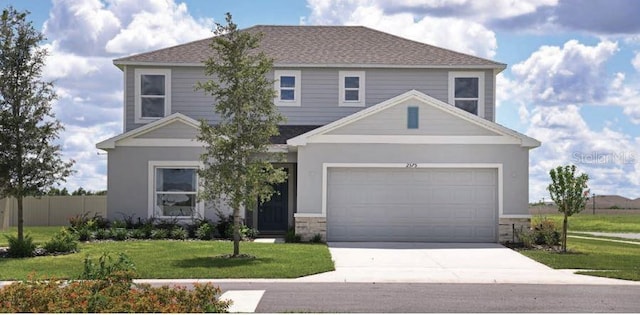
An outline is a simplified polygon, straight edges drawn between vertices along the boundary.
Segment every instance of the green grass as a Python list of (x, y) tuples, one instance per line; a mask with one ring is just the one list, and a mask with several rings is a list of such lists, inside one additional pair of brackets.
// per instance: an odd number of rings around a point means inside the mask
[(621, 279), (640, 281), (640, 245), (628, 244), (613, 242), (605, 240), (589, 240), (585, 239), (569, 238), (568, 243), (569, 253), (560, 253), (536, 250), (522, 250), (521, 253), (537, 261), (556, 269), (581, 269), (585, 270), (578, 273)]
[(81, 244), (80, 252), (72, 255), (39, 257), (20, 259), (0, 259), (0, 280), (18, 280), (27, 279), (31, 273), (36, 277), (74, 278), (82, 274), (83, 260), (88, 254), (96, 260), (103, 252), (117, 253), (122, 252), (127, 254), (135, 264), (140, 278), (162, 279), (223, 278), (292, 278), (334, 270), (334, 266), (326, 244), (270, 244), (245, 242), (241, 243), (241, 253), (255, 255), (256, 259), (232, 259), (216, 258), (216, 256), (232, 253), (232, 242), (224, 241), (128, 241), (126, 242), (109, 242)]
[[(42, 226), (34, 227), (28, 226), (30, 227), (24, 227), (24, 231), (25, 235), (30, 235), (33, 239), (34, 243), (41, 245), (50, 240), (55, 233), (59, 232), (62, 227), (60, 226)], [(17, 236), (17, 227), (10, 227), (4, 231), (0, 231), (0, 246), (8, 246), (8, 242), (5, 236), (10, 235)]]
[[(625, 232), (632, 233), (640, 233), (640, 214), (626, 214), (604, 215), (594, 215), (586, 213), (569, 216), (568, 223), (569, 231), (580, 232), (588, 231), (591, 232), (616, 232), (621, 233)], [(558, 226), (561, 227), (563, 218), (561, 214), (554, 214), (550, 215), (534, 215), (532, 219), (535, 220), (541, 217), (546, 217), (552, 219), (557, 222)]]

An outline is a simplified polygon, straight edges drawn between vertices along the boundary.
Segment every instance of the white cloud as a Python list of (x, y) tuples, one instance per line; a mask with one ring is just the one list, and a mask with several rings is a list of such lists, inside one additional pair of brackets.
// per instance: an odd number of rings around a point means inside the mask
[(198, 21), (189, 15), (187, 7), (184, 3), (176, 4), (172, 2), (162, 1), (153, 1), (154, 5), (150, 5), (143, 10), (132, 15), (132, 20), (114, 37), (107, 42), (105, 48), (107, 52), (119, 54), (152, 50), (176, 45), (181, 43), (208, 37), (212, 35), (213, 20), (211, 19)]
[(559, 0), (539, 0), (523, 1), (501, 0), (486, 1), (468, 0), (450, 0), (446, 1), (438, 0), (397, 0), (395, 1), (388, 1), (381, 5), (388, 11), (409, 11), (425, 13), (430, 13), (436, 15), (451, 15), (455, 14), (459, 16), (472, 17), (478, 20), (485, 21), (493, 19), (503, 19), (533, 13), (541, 6), (556, 6)]
[(590, 176), (590, 187), (595, 194), (617, 194), (634, 197), (638, 194), (631, 189), (639, 181), (640, 167), (640, 150), (638, 145), (639, 141), (623, 133), (605, 127), (601, 130), (594, 130), (590, 128), (582, 117), (579, 106), (571, 105), (567, 106), (538, 106), (531, 111), (531, 124), (526, 133), (542, 142), (542, 146), (531, 151), (530, 166), (530, 199), (535, 200), (548, 195), (545, 189), (549, 182), (549, 170), (561, 165), (574, 164)]
[(576, 40), (568, 40), (563, 47), (553, 46), (542, 46), (526, 60), (515, 65), (511, 69), (517, 80), (526, 86), (532, 92), (530, 96), (535, 103), (551, 105), (564, 104), (589, 103), (601, 101), (606, 97), (606, 85), (604, 79), (606, 75), (604, 64), (618, 49), (617, 43), (604, 40), (595, 46), (587, 46), (580, 43)]
[(631, 62), (631, 63), (636, 70), (636, 71), (640, 72), (640, 52), (637, 52)]
[(391, 4), (380, 1), (365, 0), (348, 2), (335, 0), (326, 1), (318, 0), (310, 0), (309, 5), (311, 12), (309, 19), (309, 24), (362, 25), (418, 41), (462, 52), (489, 58), (493, 57), (497, 48), (496, 34), (479, 23), (466, 19), (443, 17), (419, 16), (410, 12), (386, 13), (382, 6), (387, 7)]
[(637, 105), (640, 104), (640, 89), (637, 83), (626, 83), (626, 75), (623, 73), (616, 73), (614, 78), (610, 84), (608, 97), (605, 102), (612, 105), (622, 106), (623, 112), (633, 124), (640, 124), (640, 107)]
[(147, 0), (139, 1), (117, 0), (55, 0), (43, 30), (49, 41), (45, 46), (49, 52), (43, 74), (45, 80), (53, 80), (58, 99), (53, 103), (54, 113), (65, 127), (59, 140), (64, 158), (76, 160), (74, 168), (77, 172), (70, 177), (64, 186), (74, 191), (77, 187), (94, 190), (106, 189), (106, 155), (98, 155), (99, 150), (94, 147), (96, 143), (122, 132), (122, 72), (112, 64), (112, 59), (123, 55), (165, 47), (211, 36), (212, 19), (197, 20), (190, 15), (186, 5), (172, 0)]

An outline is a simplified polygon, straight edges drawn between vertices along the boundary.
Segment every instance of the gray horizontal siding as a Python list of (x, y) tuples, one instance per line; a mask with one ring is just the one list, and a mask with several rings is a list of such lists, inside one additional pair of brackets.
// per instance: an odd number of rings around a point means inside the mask
[[(497, 134), (460, 118), (426, 104), (412, 100), (405, 101), (392, 107), (327, 133), (334, 135), (450, 135), (497, 136)], [(418, 114), (419, 118), (418, 129), (407, 129), (407, 107), (415, 106), (419, 108)]]
[[(281, 113), (287, 117), (287, 124), (296, 125), (323, 125), (362, 110), (362, 107), (342, 107), (338, 106), (339, 87), (338, 82), (338, 71), (363, 70), (346, 68), (335, 69), (319, 68), (303, 68), (301, 74), (301, 82), (302, 105), (298, 107), (279, 107)], [(374, 105), (413, 89), (417, 90), (448, 103), (448, 69), (366, 69), (365, 103), (367, 107)], [(192, 67), (171, 67), (172, 72), (171, 83), (172, 94), (171, 101), (171, 113), (179, 112), (195, 119), (204, 119), (215, 124), (219, 119), (213, 112), (213, 97), (207, 95), (201, 91), (195, 91), (196, 82), (209, 80), (202, 68)], [(128, 131), (142, 126), (134, 123), (134, 67), (129, 66), (125, 68), (126, 84), (126, 92), (125, 103), (126, 109), (125, 130)], [(485, 118), (492, 120), (494, 113), (493, 106), (494, 102), (493, 75), (492, 70), (487, 70), (485, 76)]]
[(139, 136), (137, 138), (164, 139), (195, 139), (199, 133), (199, 129), (195, 128), (192, 126), (179, 122), (175, 122), (157, 129), (156, 129)]

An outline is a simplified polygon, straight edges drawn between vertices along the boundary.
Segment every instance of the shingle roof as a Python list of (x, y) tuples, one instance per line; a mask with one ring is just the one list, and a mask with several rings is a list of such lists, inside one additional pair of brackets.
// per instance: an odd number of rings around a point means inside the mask
[(271, 144), (286, 144), (288, 139), (293, 138), (300, 135), (308, 132), (317, 128), (321, 127), (321, 125), (278, 125), (279, 131), (279, 135), (271, 138), (270, 141)]
[[(506, 65), (501, 63), (410, 40), (362, 26), (265, 26), (259, 25), (242, 30), (249, 32), (262, 32), (264, 35), (259, 48), (274, 60), (275, 65), (307, 65), (311, 66), (344, 65), (433, 67), (464, 67), (468, 66), (505, 69)], [(131, 64), (159, 63), (192, 65), (201, 63), (211, 55), (211, 37), (176, 46), (113, 60), (116, 65)]]

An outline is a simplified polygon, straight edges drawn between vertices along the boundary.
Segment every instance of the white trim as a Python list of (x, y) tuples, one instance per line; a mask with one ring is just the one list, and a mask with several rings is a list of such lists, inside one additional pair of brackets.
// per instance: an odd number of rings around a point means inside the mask
[[(488, 65), (431, 65), (427, 64), (419, 65), (393, 64), (366, 64), (362, 63), (354, 64), (338, 63), (316, 64), (286, 63), (274, 63), (273, 67), (294, 68), (389, 68), (412, 69), (494, 69), (498, 69), (500, 73), (508, 67), (504, 64)], [(113, 64), (117, 66), (124, 66), (128, 65), (137, 66), (150, 66), (169, 67), (173, 66), (188, 67), (203, 67), (204, 63), (182, 62), (154, 62), (132, 61), (124, 61), (114, 60)]]
[(324, 214), (310, 213), (294, 213), (294, 218), (321, 218), (326, 216)]
[(163, 117), (154, 118), (150, 117), (142, 117), (141, 108), (141, 75), (164, 75), (165, 77), (164, 113), (164, 117), (171, 115), (171, 69), (158, 69), (136, 68), (134, 72), (134, 122), (138, 124), (147, 123), (155, 121)]
[[(290, 106), (301, 106), (301, 70), (274, 70), (274, 88), (276, 92), (276, 96), (274, 100), (274, 105), (283, 107)], [(280, 85), (280, 76), (292, 76), (295, 78), (294, 95), (294, 100), (281, 100), (280, 97), (281, 88)]]
[(444, 168), (482, 168), (497, 169), (498, 183), (498, 218), (503, 217), (503, 163), (418, 163), (411, 161), (405, 163), (322, 163), (322, 212), (320, 216), (326, 217), (327, 213), (328, 193), (328, 169), (331, 168), (407, 168), (407, 163), (413, 163), (412, 164), (412, 168), (423, 168), (427, 169)]
[[(455, 79), (463, 77), (468, 78), (478, 78), (478, 85), (477, 116), (484, 118), (485, 110), (485, 95), (484, 91), (485, 85), (485, 76), (484, 72), (453, 71), (448, 74), (449, 79), (448, 82), (448, 100), (450, 104), (455, 106)], [(465, 98), (460, 100), (466, 100)]]
[(195, 139), (173, 138), (127, 138), (129, 139), (124, 139), (118, 142), (118, 146), (129, 147), (202, 147), (206, 144)]
[(171, 115), (130, 131), (102, 141), (96, 144), (96, 148), (105, 150), (110, 149), (114, 149), (122, 141), (142, 135), (177, 121), (184, 123), (193, 127), (199, 131), (200, 123), (196, 120), (184, 115), (180, 113), (175, 113)]
[(123, 133), (126, 131), (126, 127), (127, 119), (126, 121), (127, 103), (127, 96), (126, 98), (127, 90), (127, 68), (126, 64), (123, 68), (124, 77), (123, 80), (123, 123), (122, 127)]
[(319, 135), (309, 139), (307, 143), (364, 143), (387, 144), (522, 144), (516, 139), (502, 135), (496, 136), (435, 136), (413, 135), (325, 135)]
[[(158, 167), (192, 168), (198, 169), (202, 168), (202, 163), (199, 161), (164, 161), (150, 160), (148, 163), (148, 187), (147, 185), (148, 193), (148, 218), (154, 217), (159, 218), (172, 218), (174, 217), (160, 216), (155, 216), (155, 197), (156, 193), (155, 186), (155, 169)], [(196, 203), (196, 212), (198, 216), (203, 217), (204, 215), (204, 203), (200, 201)], [(196, 182), (198, 186), (196, 189), (196, 197), (198, 193), (200, 182), (200, 178), (196, 172)], [(193, 217), (176, 217), (179, 219), (190, 219)]]
[(532, 218), (532, 215), (526, 215), (508, 214), (503, 214), (498, 218), (503, 219), (515, 219), (524, 218), (522, 219)]
[[(339, 98), (338, 102), (339, 106), (344, 107), (365, 107), (366, 85), (365, 71), (339, 71)], [(347, 89), (345, 86), (345, 77), (358, 77), (359, 79), (358, 97), (358, 101), (349, 101), (345, 100), (345, 92)]]
[(409, 100), (422, 102), (435, 108), (443, 111), (500, 135), (514, 138), (522, 147), (533, 148), (540, 146), (540, 142), (534, 139), (498, 124), (462, 110), (448, 104), (425, 94), (415, 90), (411, 90), (395, 97), (370, 107), (361, 110), (351, 115), (342, 118), (326, 125), (290, 139), (286, 142), (290, 146), (303, 146), (310, 142), (315, 138), (352, 123)]

